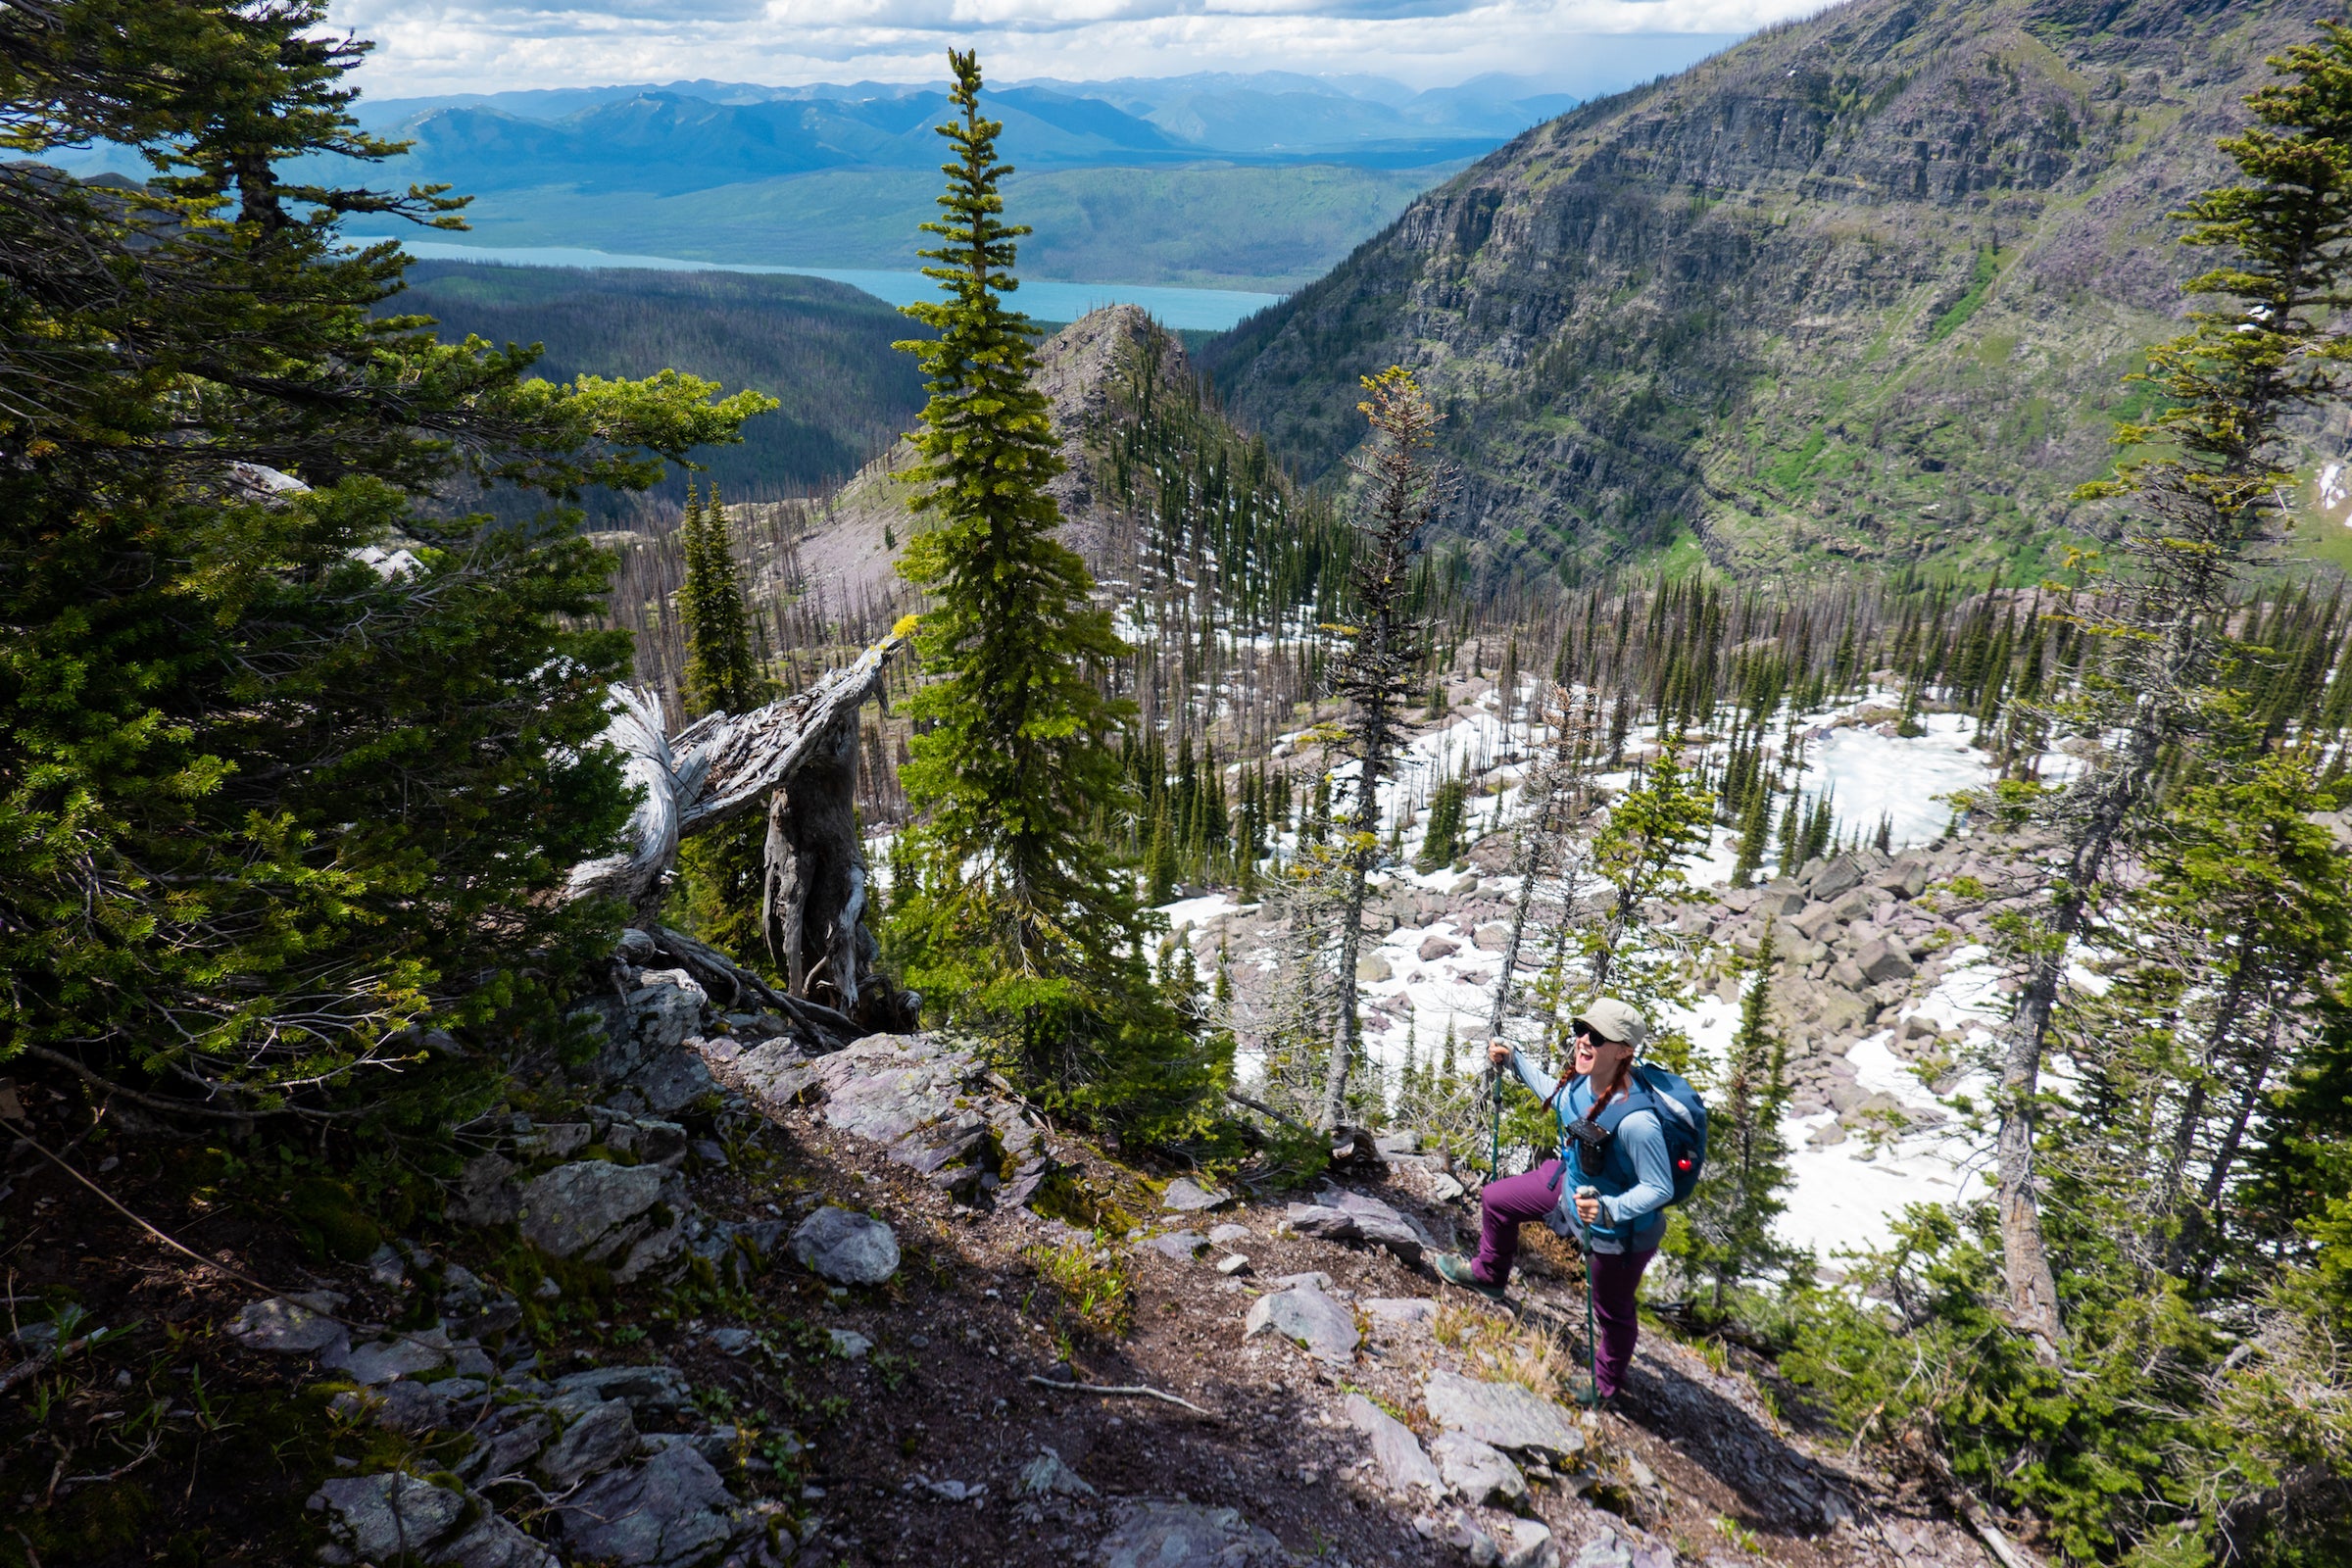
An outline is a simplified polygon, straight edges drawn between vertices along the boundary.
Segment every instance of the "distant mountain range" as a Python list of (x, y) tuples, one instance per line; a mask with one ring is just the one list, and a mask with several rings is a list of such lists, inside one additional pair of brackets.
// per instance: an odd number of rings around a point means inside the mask
[[(418, 139), (417, 157), (446, 178), (467, 170), (475, 190), (543, 183), (558, 175), (677, 190), (829, 168), (928, 169), (939, 160), (932, 127), (946, 112), (945, 84), (850, 83), (786, 86), (694, 80), (360, 102), (362, 123), (383, 134)], [(1489, 74), (1455, 86), (1418, 91), (1379, 76), (1323, 77), (1269, 72), (1091, 81), (1043, 80), (1009, 85), (988, 94), (988, 111), (1006, 124), (1005, 142), (1022, 165), (1039, 168), (1220, 159), (1339, 161), (1395, 168), (1470, 156), (1582, 102), (1583, 93), (1528, 77)], [(1614, 50), (1622, 68), (1593, 78), (1603, 90), (1685, 65), (1733, 42), (1733, 34), (1679, 34), (1629, 39)]]
[[(1001, 151), (1018, 172), (1005, 190), (1011, 217), (1036, 228), (1020, 255), (1024, 272), (1052, 280), (1286, 291), (1317, 278), (1427, 189), (1507, 139), (1593, 95), (1668, 74), (1732, 42), (1729, 34), (1632, 34), (1588, 38), (1576, 73), (1548, 79), (1495, 75), (1426, 91), (1375, 76), (1321, 77), (1281, 72), (1006, 84), (984, 95), (985, 111), (1005, 122)], [(942, 85), (866, 82), (787, 86), (693, 80), (400, 99), (360, 98), (354, 112), (368, 128), (414, 146), (392, 166), (319, 168), (321, 178), (377, 185), (439, 181), (477, 198), (467, 210), (468, 242), (487, 248), (582, 247), (718, 263), (910, 270), (938, 191), (942, 142), (932, 130), (949, 109)], [(74, 172), (145, 172), (116, 148), (58, 157)]]
[[(944, 90), (875, 84), (780, 88), (715, 82), (497, 94), (446, 100), (395, 100), (364, 106), (371, 129), (415, 144), (410, 158), (432, 177), (475, 193), (562, 185), (585, 195), (623, 191), (667, 195), (836, 169), (933, 172), (942, 155), (934, 127), (951, 113)], [(1315, 161), (1373, 168), (1417, 168), (1472, 158), (1527, 127), (1576, 105), (1572, 95), (1526, 91), (1526, 83), (1500, 77), (1390, 102), (1334, 90), (1313, 78), (1267, 74), (1125, 83), (1026, 85), (990, 92), (986, 111), (1005, 124), (1003, 143), (1017, 168), (1040, 171), (1116, 165), (1174, 166), (1212, 160), (1261, 165)]]

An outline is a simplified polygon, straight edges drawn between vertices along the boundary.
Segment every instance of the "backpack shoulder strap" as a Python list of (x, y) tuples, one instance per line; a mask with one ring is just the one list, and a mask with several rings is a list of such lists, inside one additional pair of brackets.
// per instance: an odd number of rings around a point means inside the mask
[(1646, 1075), (1651, 1069), (1639, 1065), (1632, 1076), (1640, 1081), (1652, 1102), (1652, 1107), (1660, 1112), (1662, 1119), (1670, 1117), (1688, 1130), (1695, 1131), (1695, 1121), (1690, 1109), (1670, 1088), (1662, 1089), (1649, 1081)]
[(1606, 1132), (1613, 1136), (1625, 1116), (1640, 1110), (1656, 1111), (1660, 1099), (1637, 1069), (1629, 1072), (1624, 1086), (1594, 1121)]

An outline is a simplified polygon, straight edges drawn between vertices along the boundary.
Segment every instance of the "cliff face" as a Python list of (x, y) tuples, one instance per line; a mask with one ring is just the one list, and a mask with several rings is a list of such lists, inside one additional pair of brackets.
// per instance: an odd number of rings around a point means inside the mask
[(1953, 566), (2039, 557), (2078, 517), (2068, 492), (2105, 469), (2137, 347), (2177, 329), (2178, 282), (2199, 269), (2166, 215), (2225, 173), (2214, 140), (2243, 122), (2242, 95), (2268, 74), (2263, 57), (2308, 34), (2325, 8), (2305, 0), (1863, 0), (1758, 36), (1674, 78), (1587, 107), (1529, 132), (1414, 205), (1325, 278), (1210, 345), (1201, 358), (1237, 416), (1309, 475), (1331, 472), (1361, 431), (1356, 377), (1396, 363), (1418, 369), (1446, 416), (1464, 489), (1456, 523), (1493, 568), (1582, 570), (1641, 553), (1698, 548), (1742, 572), (1933, 558)]

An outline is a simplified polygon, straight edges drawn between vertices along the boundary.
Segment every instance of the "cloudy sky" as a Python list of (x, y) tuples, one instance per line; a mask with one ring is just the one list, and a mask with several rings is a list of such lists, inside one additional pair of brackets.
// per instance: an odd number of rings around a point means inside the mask
[(1822, 9), (1821, 0), (337, 0), (333, 20), (379, 44), (360, 78), (372, 97), (700, 78), (788, 84), (824, 80), (934, 80), (943, 75), (946, 47), (977, 45), (993, 78), (1159, 76), (1204, 70), (1368, 73), (1421, 87), (1450, 85), (1490, 71), (1543, 78), (1569, 91), (1592, 72), (1599, 34), (1701, 32), (1735, 33)]

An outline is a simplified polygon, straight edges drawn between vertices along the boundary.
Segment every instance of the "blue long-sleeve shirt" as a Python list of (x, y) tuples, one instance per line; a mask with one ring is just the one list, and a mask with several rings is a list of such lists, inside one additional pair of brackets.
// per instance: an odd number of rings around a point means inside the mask
[[(1642, 1251), (1657, 1248), (1666, 1230), (1665, 1206), (1673, 1197), (1672, 1167), (1663, 1127), (1656, 1112), (1639, 1109), (1620, 1119), (1598, 1176), (1586, 1176), (1573, 1154), (1563, 1163), (1558, 1203), (1549, 1222), (1555, 1230), (1575, 1229), (1592, 1250), (1610, 1252)], [(1561, 1125), (1580, 1119), (1591, 1107), (1594, 1097), (1591, 1083), (1581, 1076), (1572, 1078), (1553, 1103)], [(1556, 1080), (1543, 1076), (1521, 1052), (1513, 1051), (1512, 1066), (1524, 1085), (1541, 1099), (1550, 1099)], [(1574, 1200), (1575, 1187), (1588, 1183), (1599, 1192), (1600, 1220), (1587, 1226), (1576, 1213)]]

